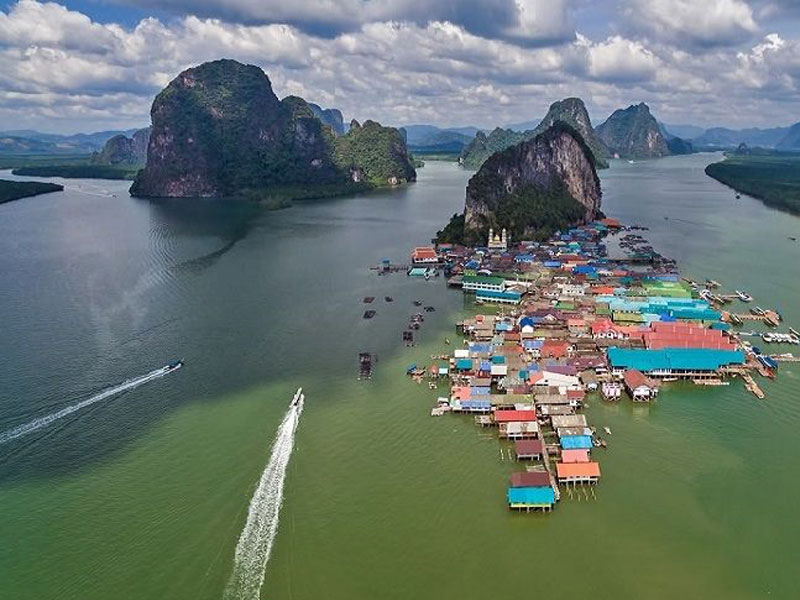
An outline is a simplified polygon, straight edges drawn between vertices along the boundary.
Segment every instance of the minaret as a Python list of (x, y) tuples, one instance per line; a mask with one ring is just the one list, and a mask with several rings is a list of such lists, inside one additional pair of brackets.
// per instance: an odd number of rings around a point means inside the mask
[(504, 249), (507, 249), (507, 232), (506, 228), (502, 228), (502, 234), (501, 241)]
[(488, 240), (487, 247), (491, 247), (494, 239), (493, 233), (493, 229), (494, 228), (490, 227), (488, 236)]

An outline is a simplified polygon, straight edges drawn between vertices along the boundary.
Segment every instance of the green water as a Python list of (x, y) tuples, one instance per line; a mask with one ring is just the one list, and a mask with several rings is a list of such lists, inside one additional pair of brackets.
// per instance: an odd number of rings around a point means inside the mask
[[(27, 422), (183, 356), (185, 368), (67, 417), (0, 449), (0, 598), (220, 598), (232, 569), (233, 554), (253, 490), (269, 456), (270, 443), (295, 388), (303, 385), (307, 399), (287, 477), (281, 523), (262, 592), (264, 598), (480, 598), (525, 593), (558, 598), (589, 594), (596, 598), (795, 598), (794, 561), (800, 550), (793, 509), (800, 487), (794, 475), (800, 452), (795, 442), (800, 418), (800, 368), (784, 364), (777, 382), (764, 384), (769, 399), (760, 402), (736, 384), (719, 388), (669, 387), (653, 406), (589, 404), (589, 420), (614, 431), (600, 457), (604, 477), (593, 499), (566, 495), (552, 515), (511, 515), (504, 505), (505, 482), (514, 465), (500, 459), (503, 444), (465, 418), (428, 416), (436, 391), (414, 384), (402, 375), (408, 364), (447, 350), (443, 337), (454, 337), (452, 323), (465, 308), (460, 293), (445, 289), (442, 281), (377, 276), (366, 268), (386, 256), (401, 263), (460, 207), (468, 175), (449, 163), (428, 163), (417, 184), (404, 189), (262, 213), (247, 206), (140, 202), (124, 196), (124, 182), (68, 182), (64, 195), (45, 196), (0, 206), (0, 313), (4, 315), (0, 377), (0, 432)], [(604, 208), (610, 216), (650, 226), (655, 248), (678, 259), (685, 273), (751, 292), (760, 306), (779, 308), (788, 324), (800, 325), (800, 267), (799, 220), (734, 194), (702, 173), (711, 156), (697, 155), (630, 165), (619, 161), (603, 174)], [(399, 338), (416, 298), (438, 309), (426, 315), (418, 348), (406, 349)], [(357, 352), (369, 350), (380, 356), (372, 382), (357, 382)], [(376, 296), (374, 320), (362, 320), (365, 295)]]

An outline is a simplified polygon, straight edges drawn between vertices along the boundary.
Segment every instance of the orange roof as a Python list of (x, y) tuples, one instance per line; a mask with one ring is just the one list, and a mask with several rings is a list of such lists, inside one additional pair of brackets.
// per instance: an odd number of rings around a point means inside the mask
[(595, 462), (575, 463), (566, 463), (560, 462), (556, 464), (557, 474), (558, 478), (583, 477), (600, 477), (600, 470), (599, 463)]
[(414, 259), (435, 258), (437, 257), (436, 250), (432, 247), (416, 247), (413, 252), (412, 255)]
[(615, 289), (611, 286), (596, 286), (591, 289), (591, 293), (601, 295), (613, 295)]

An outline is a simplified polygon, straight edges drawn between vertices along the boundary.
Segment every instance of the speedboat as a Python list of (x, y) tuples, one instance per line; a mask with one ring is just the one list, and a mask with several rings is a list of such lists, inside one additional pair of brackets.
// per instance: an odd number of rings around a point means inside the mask
[(170, 363), (167, 365), (167, 369), (171, 371), (179, 368), (183, 366), (185, 362), (181, 359), (175, 361)]
[(735, 293), (740, 300), (744, 302), (751, 302), (753, 298), (748, 294), (739, 290), (736, 290)]

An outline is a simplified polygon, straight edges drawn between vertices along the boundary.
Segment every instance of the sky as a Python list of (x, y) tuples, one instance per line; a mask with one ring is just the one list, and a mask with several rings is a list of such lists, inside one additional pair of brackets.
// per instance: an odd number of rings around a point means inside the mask
[(740, 128), (781, 126), (800, 121), (800, 0), (317, 0), (82, 0), (54, 2), (0, 0), (0, 130), (28, 129), (64, 133), (147, 126), (152, 98), (182, 70), (209, 60), (231, 58), (263, 67), (279, 97), (294, 94), (326, 107), (340, 108), (348, 120), (369, 118), (391, 125), (422, 123), (487, 128), (542, 118), (551, 102), (573, 95), (583, 98), (596, 125), (615, 110), (644, 100), (659, 120), (667, 123)]

